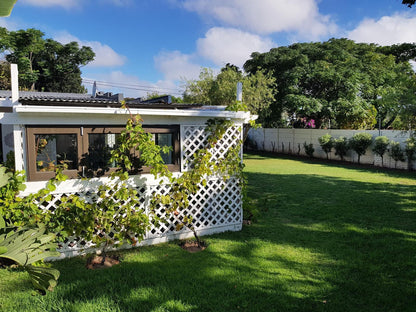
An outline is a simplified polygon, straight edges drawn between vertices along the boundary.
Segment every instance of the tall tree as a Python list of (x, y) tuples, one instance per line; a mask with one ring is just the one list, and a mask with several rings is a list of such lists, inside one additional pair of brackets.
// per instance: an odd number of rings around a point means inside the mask
[[(400, 47), (400, 54), (405, 60), (398, 63), (396, 56), (387, 51), (380, 52), (378, 46), (374, 44), (358, 44), (351, 40), (345, 39), (331, 39), (327, 42), (299, 43), (286, 47), (275, 48), (266, 53), (253, 53), (250, 60), (245, 63), (244, 67), (247, 72), (254, 74), (260, 69), (273, 74), (277, 83), (275, 90), (275, 100), (271, 106), (272, 113), (267, 121), (268, 126), (278, 126), (281, 121), (282, 116), (294, 122), (301, 119), (313, 119), (317, 127), (359, 128), (371, 128), (381, 119), (383, 126), (387, 127), (397, 115), (398, 104), (406, 92), (413, 78), (413, 71), (407, 60), (412, 57), (410, 51), (406, 60), (405, 46)], [(414, 45), (409, 45), (407, 50), (414, 49)]]
[(260, 121), (266, 117), (269, 113), (269, 106), (273, 99), (273, 89), (275, 81), (271, 74), (267, 74), (260, 70), (251, 75), (246, 75), (235, 65), (228, 64), (222, 69), (219, 74), (215, 75), (212, 70), (205, 68), (202, 69), (198, 80), (185, 81), (185, 86), (184, 101), (202, 103), (208, 105), (228, 105), (236, 101), (236, 92), (237, 82), (242, 82), (243, 86), (243, 101), (251, 112), (259, 115)]
[(64, 45), (51, 39), (43, 39), (44, 33), (39, 30), (33, 29), (10, 31), (4, 28), (0, 28), (0, 51), (5, 53), (7, 62), (18, 64), (19, 72), (19, 83), (22, 88), (29, 90), (64, 92), (74, 92), (78, 93), (86, 91), (81, 84), (81, 72), (80, 67), (85, 65), (94, 59), (95, 54), (90, 47), (79, 47), (75, 41)]

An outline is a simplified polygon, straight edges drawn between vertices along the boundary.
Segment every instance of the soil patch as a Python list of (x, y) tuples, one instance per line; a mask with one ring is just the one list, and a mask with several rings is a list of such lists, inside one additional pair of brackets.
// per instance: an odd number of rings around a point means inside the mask
[(191, 253), (194, 253), (202, 251), (207, 248), (208, 245), (203, 241), (201, 241), (201, 247), (199, 247), (197, 242), (195, 241), (184, 241), (179, 244), (180, 247), (185, 250)]
[(92, 270), (105, 268), (109, 268), (120, 263), (120, 260), (118, 256), (114, 255), (107, 255), (104, 261), (102, 256), (96, 256), (92, 257), (87, 260), (86, 268)]

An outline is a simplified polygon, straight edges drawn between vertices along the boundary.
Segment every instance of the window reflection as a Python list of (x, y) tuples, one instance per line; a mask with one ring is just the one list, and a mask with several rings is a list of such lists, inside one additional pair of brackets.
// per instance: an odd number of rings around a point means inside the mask
[(162, 158), (165, 164), (173, 164), (173, 137), (172, 133), (155, 133), (154, 135), (154, 139), (156, 144), (162, 147), (166, 146), (170, 147), (170, 151), (167, 153), (162, 153)]
[(56, 134), (52, 135), (44, 134), (35, 134), (36, 154), (36, 170), (41, 172), (48, 171), (54, 171), (57, 165), (66, 164), (67, 169), (77, 169), (78, 164), (77, 161), (77, 134)]
[(108, 133), (90, 134), (88, 136), (88, 153), (83, 156), (82, 165), (85, 166), (86, 172), (84, 172), (87, 176), (98, 175), (102, 175), (111, 168), (117, 167), (116, 163), (110, 161), (111, 155), (111, 151), (117, 147), (117, 141), (120, 134)]

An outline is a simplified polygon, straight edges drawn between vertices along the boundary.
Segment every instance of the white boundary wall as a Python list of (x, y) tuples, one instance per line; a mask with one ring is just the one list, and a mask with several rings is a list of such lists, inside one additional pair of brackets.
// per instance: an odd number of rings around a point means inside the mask
[[(342, 136), (350, 139), (355, 133), (364, 132), (370, 133), (373, 137), (373, 141), (378, 136), (385, 136), (394, 141), (400, 142), (403, 150), (405, 146), (405, 140), (409, 138), (409, 132), (393, 130), (383, 130), (379, 132), (378, 130), (335, 130), (329, 129), (325, 130), (317, 129), (260, 128), (250, 130), (248, 136), (248, 140), (256, 145), (256, 149), (260, 151), (264, 151), (305, 156), (306, 155), (303, 145), (305, 141), (308, 144), (312, 143), (315, 150), (314, 157), (319, 158), (326, 158), (326, 154), (321, 148), (319, 144), (318, 138), (328, 133), (335, 138)], [(381, 159), (382, 158), (372, 152), (372, 146), (370, 146), (365, 155), (361, 156), (360, 164), (371, 164), (375, 166), (382, 166)], [(385, 167), (401, 169), (408, 169), (407, 159), (405, 162), (395, 162), (387, 152), (384, 156), (383, 165)], [(349, 150), (344, 160), (357, 163), (358, 159), (357, 155), (354, 151)], [(340, 160), (339, 156), (335, 156), (334, 148), (328, 157), (333, 160)], [(413, 163), (413, 169), (416, 169), (416, 160)]]

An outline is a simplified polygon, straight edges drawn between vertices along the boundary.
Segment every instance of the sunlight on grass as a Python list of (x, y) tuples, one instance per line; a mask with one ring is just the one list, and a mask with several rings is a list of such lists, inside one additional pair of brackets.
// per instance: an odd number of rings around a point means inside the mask
[(245, 171), (249, 179), (248, 194), (256, 200), (260, 214), (258, 221), (238, 232), (227, 232), (203, 238), (210, 244), (203, 252), (192, 254), (181, 249), (176, 242), (138, 248), (124, 251), (122, 263), (110, 269), (91, 271), (85, 269), (85, 258), (76, 258), (52, 263), (62, 274), (55, 291), (44, 296), (34, 296), (26, 275), (19, 271), (0, 270), (0, 310), (11, 311), (215, 311), (242, 311), (413, 311), (416, 304), (416, 217), (416, 175), (412, 173), (352, 166), (344, 167), (336, 164), (327, 164), (317, 161), (247, 155)]

